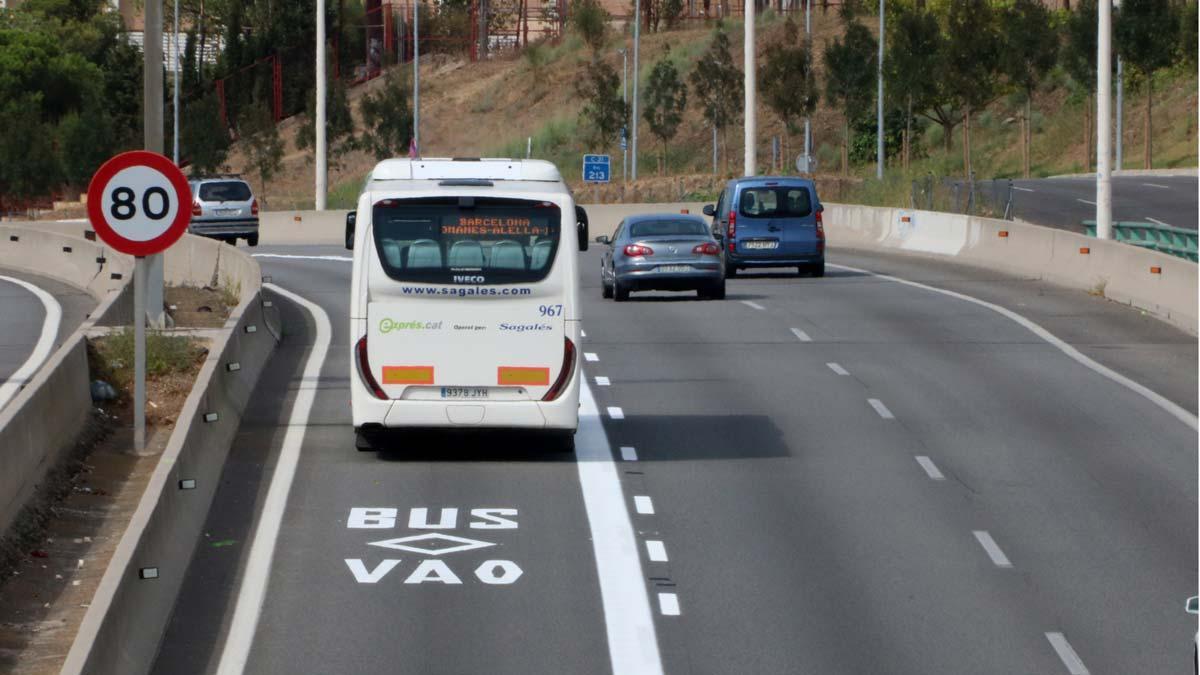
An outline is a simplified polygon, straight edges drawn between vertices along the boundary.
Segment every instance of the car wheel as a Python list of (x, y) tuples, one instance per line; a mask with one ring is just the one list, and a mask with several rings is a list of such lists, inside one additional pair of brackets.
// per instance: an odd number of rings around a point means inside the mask
[(575, 430), (556, 430), (549, 433), (549, 446), (553, 451), (566, 453), (575, 451)]
[(730, 265), (725, 265), (725, 275), (727, 278), (736, 277), (738, 272), (738, 268)]
[(726, 296), (726, 288), (725, 281), (722, 280), (714, 285), (710, 291), (709, 297), (714, 300), (724, 300)]
[(810, 269), (812, 277), (825, 277), (825, 264), (823, 261), (814, 265)]
[(252, 247), (256, 247), (258, 244), (258, 234), (254, 234), (246, 239), (248, 246)]
[(362, 452), (367, 452), (376, 450), (376, 436), (360, 429), (355, 429), (355, 449)]
[(602, 298), (607, 299), (611, 299), (613, 296), (613, 290), (612, 286), (603, 282), (602, 279)]
[(618, 302), (626, 301), (629, 299), (630, 289), (618, 280), (614, 280), (614, 300)]

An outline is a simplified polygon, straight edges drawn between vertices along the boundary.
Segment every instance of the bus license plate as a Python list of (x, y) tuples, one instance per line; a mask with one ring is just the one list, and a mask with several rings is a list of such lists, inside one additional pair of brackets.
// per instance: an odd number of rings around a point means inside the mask
[(441, 395), (443, 399), (484, 399), (489, 398), (489, 390), (485, 388), (451, 387), (441, 387)]
[(665, 272), (686, 272), (691, 271), (691, 265), (659, 265), (656, 271)]
[(746, 249), (774, 249), (778, 246), (778, 241), (748, 241), (743, 244)]

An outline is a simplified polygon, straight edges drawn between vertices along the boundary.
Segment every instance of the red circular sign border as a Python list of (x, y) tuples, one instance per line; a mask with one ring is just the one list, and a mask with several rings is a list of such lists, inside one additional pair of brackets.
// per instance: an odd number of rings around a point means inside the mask
[[(176, 165), (164, 156), (150, 151), (139, 150), (126, 152), (112, 157), (99, 168), (90, 181), (88, 191), (88, 218), (100, 239), (119, 252), (135, 256), (147, 256), (162, 252), (178, 241), (186, 231), (191, 219), (191, 192), (186, 178)], [(163, 174), (171, 184), (179, 201), (176, 217), (166, 231), (158, 237), (144, 241), (130, 240), (117, 233), (105, 220), (103, 210), (103, 191), (118, 172), (134, 166), (145, 166)]]

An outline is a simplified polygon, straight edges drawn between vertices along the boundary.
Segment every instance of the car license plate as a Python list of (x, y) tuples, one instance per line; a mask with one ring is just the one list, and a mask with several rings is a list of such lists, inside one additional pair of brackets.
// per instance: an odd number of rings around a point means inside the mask
[(449, 387), (441, 387), (441, 395), (443, 399), (485, 399), (489, 398), (489, 391), (487, 388)]
[(743, 243), (744, 249), (753, 250), (764, 250), (777, 248), (778, 242), (776, 241), (748, 241)]
[(691, 265), (659, 265), (656, 271), (665, 272), (687, 272), (692, 270)]
[(240, 211), (240, 209), (234, 208), (219, 208), (215, 210), (215, 214), (225, 216), (233, 215), (237, 215)]

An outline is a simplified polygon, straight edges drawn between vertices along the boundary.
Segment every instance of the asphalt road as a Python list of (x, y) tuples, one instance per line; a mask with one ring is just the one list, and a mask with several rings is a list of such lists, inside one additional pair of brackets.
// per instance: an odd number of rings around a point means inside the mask
[[(1193, 230), (1197, 229), (1198, 209), (1198, 179), (1194, 176), (1119, 176), (1113, 178), (1113, 221), (1152, 222)], [(1014, 181), (1013, 210), (1016, 218), (1036, 224), (1083, 232), (1082, 220), (1095, 220), (1095, 178), (1055, 178)], [(994, 192), (1002, 199), (1007, 190), (1007, 181), (997, 181)], [(993, 193), (992, 181), (984, 181), (979, 189), (989, 194)]]
[[(636, 295), (627, 305), (600, 300), (596, 250), (584, 255), (585, 374), (600, 416), (586, 415), (576, 454), (555, 454), (529, 437), (431, 436), (411, 439), (378, 455), (355, 452), (349, 423), (347, 311), (350, 263), (335, 259), (259, 258), (274, 283), (319, 305), (332, 321), (332, 343), (322, 367), (267, 582), (244, 569), (257, 518), (278, 463), (305, 364), (313, 349), (315, 322), (299, 305), (277, 297), (286, 333), (260, 384), (233, 448), (154, 669), (157, 673), (214, 673), (241, 591), (265, 582), (265, 597), (253, 636), (246, 673), (575, 673), (634, 672), (701, 673), (1106, 673), (1168, 673), (1190, 669), (1195, 621), (1182, 611), (1185, 598), (1196, 593), (1197, 434), (1177, 418), (990, 309), (928, 290), (833, 266), (824, 280), (760, 274), (730, 281), (728, 300), (704, 302), (671, 294)], [(1094, 360), (1157, 391), (1194, 415), (1197, 407), (1197, 339), (1125, 307), (1035, 281), (899, 256), (830, 251), (829, 262), (889, 274), (979, 297), (1027, 316)], [(631, 522), (642, 577), (616, 601), (610, 594), (609, 522)], [(454, 524), (436, 532), (492, 545), (434, 554), (370, 545)], [(613, 467), (622, 497), (598, 512), (584, 474)], [(614, 640), (641, 600), (654, 618), (635, 632), (650, 642)], [(259, 248), (259, 253), (339, 257), (347, 252), (329, 247)], [(522, 574), (491, 584), (507, 569), (489, 561), (510, 561)]]
[[(0, 278), (0, 385), (4, 384), (30, 357), (42, 334), (46, 316), (45, 306), (33, 292), (22, 285)], [(0, 268), (0, 277), (7, 277), (31, 284), (51, 295), (61, 308), (62, 317), (54, 339), (54, 346), (58, 345), (80, 325), (96, 304), (93, 298), (84, 291), (45, 277)]]

